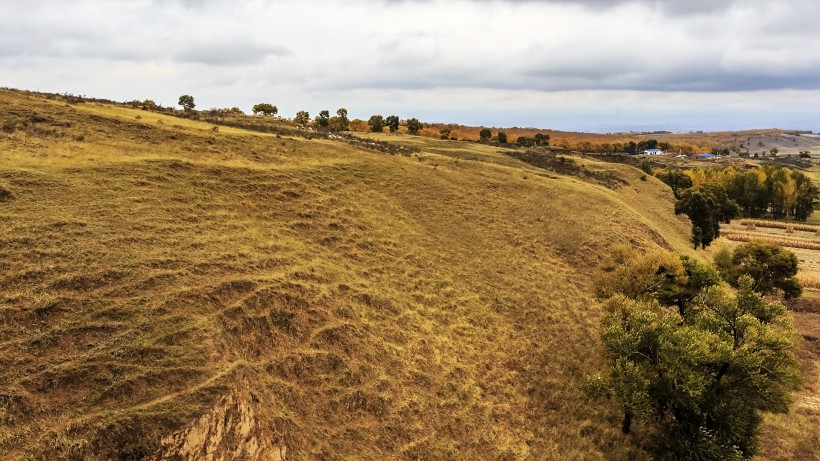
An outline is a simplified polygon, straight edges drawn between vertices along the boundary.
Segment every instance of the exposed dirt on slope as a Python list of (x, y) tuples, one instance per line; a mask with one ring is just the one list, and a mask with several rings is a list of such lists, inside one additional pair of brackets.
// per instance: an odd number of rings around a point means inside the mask
[[(283, 461), (288, 459), (284, 431), (263, 422), (259, 413), (264, 410), (257, 394), (251, 392), (234, 389), (227, 395), (221, 398), (211, 410), (197, 419), (187, 424), (179, 430), (162, 438), (160, 450), (162, 454), (155, 459), (164, 460), (195, 459), (205, 461), (258, 460)], [(273, 442), (279, 438), (278, 444)]]

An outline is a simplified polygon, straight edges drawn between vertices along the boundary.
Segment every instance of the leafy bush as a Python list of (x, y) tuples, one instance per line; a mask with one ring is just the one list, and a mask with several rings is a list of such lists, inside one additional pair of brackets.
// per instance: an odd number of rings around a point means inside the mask
[[(755, 456), (762, 412), (786, 413), (790, 402), (790, 393), (799, 387), (799, 371), (793, 351), (795, 331), (782, 304), (767, 301), (752, 289), (756, 282), (748, 275), (739, 277), (736, 291), (725, 285), (719, 285), (714, 269), (690, 259), (677, 262), (674, 254), (662, 252), (643, 254), (628, 250), (614, 253), (612, 264), (604, 267), (601, 279), (609, 283), (598, 293), (609, 297), (600, 335), (611, 367), (606, 372), (589, 378), (585, 390), (591, 397), (610, 399), (623, 415), (622, 432), (631, 433), (633, 418), (645, 419), (650, 430), (651, 450), (656, 460), (744, 460)], [(686, 292), (686, 309), (675, 308), (675, 293)]]

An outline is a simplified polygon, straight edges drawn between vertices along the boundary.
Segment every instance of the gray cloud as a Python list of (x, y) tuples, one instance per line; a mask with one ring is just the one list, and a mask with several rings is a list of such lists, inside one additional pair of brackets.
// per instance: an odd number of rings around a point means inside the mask
[(217, 43), (208, 44), (204, 43), (194, 43), (183, 47), (171, 56), (175, 59), (184, 62), (194, 62), (209, 65), (228, 66), (257, 63), (270, 56), (280, 57), (293, 55), (291, 51), (283, 47), (236, 43)]
[[(224, 106), (251, 104), (260, 97), (278, 101), (283, 112), (323, 101), (353, 108), (357, 102), (372, 108), (374, 95), (391, 94), (381, 104), (399, 104), (421, 110), (415, 103), (421, 92), (438, 95), (429, 103), (473, 104), (471, 99), (449, 100), (450, 94), (494, 95), (484, 103), (499, 112), (504, 99), (530, 95), (516, 109), (525, 114), (537, 113), (534, 95), (567, 92), (613, 97), (611, 91), (643, 93), (657, 99), (666, 92), (711, 93), (711, 104), (728, 104), (728, 94), (799, 90), (811, 93), (820, 91), (820, 31), (816, 27), (820, 2), (805, 0), (706, 0), (451, 0), (318, 0), (310, 3), (287, 0), (276, 2), (211, 0), (142, 0), (111, 2), (99, 0), (56, 1), (0, 0), (0, 84), (77, 92), (115, 98), (152, 97), (174, 99), (170, 81), (185, 92), (199, 91), (211, 99), (199, 105)], [(800, 120), (811, 120), (817, 109)], [(770, 110), (762, 104), (750, 110)]]

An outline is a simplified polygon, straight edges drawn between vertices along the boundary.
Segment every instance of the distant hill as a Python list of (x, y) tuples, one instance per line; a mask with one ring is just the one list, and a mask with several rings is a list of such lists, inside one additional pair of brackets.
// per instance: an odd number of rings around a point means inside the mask
[[(671, 144), (673, 152), (683, 149), (693, 153), (709, 152), (717, 148), (738, 149), (739, 151), (762, 152), (765, 147), (766, 154), (773, 148), (777, 148), (782, 154), (795, 155), (804, 150), (820, 156), (820, 135), (791, 130), (769, 129), (717, 132), (701, 132), (679, 133), (666, 132), (592, 133), (557, 131), (549, 129), (489, 127), (494, 138), (500, 132), (505, 132), (510, 143), (515, 143), (519, 136), (532, 137), (539, 133), (549, 135), (552, 146), (578, 151), (591, 152), (610, 152), (614, 145), (627, 143), (631, 141), (636, 143), (650, 139)], [(458, 140), (479, 141), (479, 133), (484, 127), (467, 126), (455, 124), (426, 124), (420, 135), (437, 139), (442, 137), (442, 130), (448, 132), (447, 137)], [(363, 133), (368, 129), (365, 124), (357, 124), (357, 128)]]
[[(103, 103), (73, 103), (0, 89), (0, 259), (0, 451), (5, 459), (211, 459), (215, 460), (470, 459), (646, 459), (639, 426), (629, 438), (621, 435), (616, 411), (586, 400), (578, 387), (586, 375), (604, 366), (598, 335), (602, 306), (591, 294), (594, 270), (614, 244), (627, 243), (642, 248), (668, 248), (689, 253), (689, 222), (674, 214), (670, 188), (631, 166), (553, 154), (539, 167), (523, 162), (508, 149), (422, 137), (375, 135), (371, 137), (413, 149), (383, 153), (368, 144), (294, 134), (251, 131)], [(768, 424), (764, 442), (782, 459), (820, 453), (810, 430), (817, 414), (806, 410)]]

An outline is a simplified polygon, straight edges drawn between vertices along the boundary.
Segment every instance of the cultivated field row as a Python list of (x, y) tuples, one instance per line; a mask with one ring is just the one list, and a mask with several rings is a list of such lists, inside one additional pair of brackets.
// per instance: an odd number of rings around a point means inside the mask
[(813, 232), (820, 232), (820, 226), (807, 224), (799, 224), (767, 220), (749, 219), (745, 219), (740, 222), (740, 224), (748, 227), (758, 227), (778, 229), (791, 229), (796, 231)]
[(815, 250), (820, 250), (820, 241), (807, 239), (798, 237), (789, 237), (776, 234), (769, 234), (750, 232), (735, 231), (727, 230), (720, 234), (730, 240), (742, 242), (756, 241), (760, 241), (778, 244), (782, 246)]

